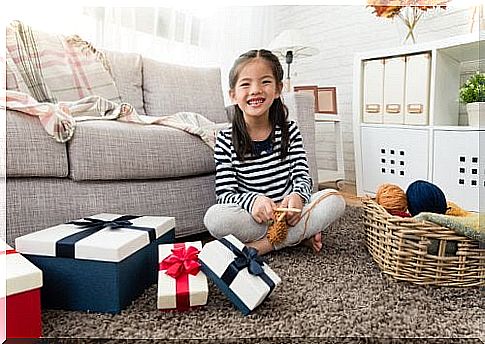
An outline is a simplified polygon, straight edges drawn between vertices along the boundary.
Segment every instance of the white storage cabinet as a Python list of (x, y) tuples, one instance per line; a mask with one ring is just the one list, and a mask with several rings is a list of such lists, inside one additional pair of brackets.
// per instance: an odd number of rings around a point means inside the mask
[(374, 195), (380, 184), (389, 183), (400, 185), (405, 191), (412, 181), (420, 179), (429, 181), (439, 186), (448, 199), (470, 211), (485, 211), (485, 162), (483, 149), (484, 145), (484, 130), (459, 124), (459, 109), (458, 94), (464, 70), (472, 64), (476, 69), (485, 64), (480, 62), (478, 34), (453, 37), (446, 40), (357, 54), (354, 60), (354, 95), (353, 102), (354, 124), (354, 137), (357, 193)]

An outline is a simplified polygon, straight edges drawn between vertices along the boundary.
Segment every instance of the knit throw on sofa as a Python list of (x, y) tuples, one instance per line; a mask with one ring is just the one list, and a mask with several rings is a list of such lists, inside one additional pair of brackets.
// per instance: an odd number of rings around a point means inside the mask
[(116, 120), (124, 122), (149, 125), (154, 124), (163, 125), (182, 130), (199, 137), (209, 146), (214, 149), (217, 132), (222, 128), (227, 127), (227, 123), (214, 123), (200, 114), (189, 112), (181, 112), (168, 116), (153, 116), (139, 115), (132, 105), (126, 103), (118, 104), (97, 96), (90, 96), (74, 102), (40, 103), (28, 94), (7, 90), (4, 98), (0, 99), (0, 107), (21, 112), (28, 115), (37, 116), (47, 133), (59, 142), (67, 142), (72, 136), (75, 129), (76, 122), (90, 120)]
[(167, 116), (148, 116), (138, 114), (132, 105), (122, 102), (112, 76), (109, 63), (102, 52), (97, 51), (94, 47), (77, 36), (68, 37), (48, 34), (33, 30), (28, 26), (18, 21), (14, 21), (7, 28), (6, 38), (7, 42), (6, 62), (8, 91), (0, 101), (0, 106), (6, 109), (15, 110), (28, 115), (37, 116), (47, 133), (58, 142), (66, 142), (73, 136), (76, 126), (76, 122), (90, 120), (117, 120), (130, 123), (163, 125), (182, 130), (199, 137), (213, 149), (217, 132), (228, 124), (216, 124), (199, 114), (191, 112), (181, 112)]

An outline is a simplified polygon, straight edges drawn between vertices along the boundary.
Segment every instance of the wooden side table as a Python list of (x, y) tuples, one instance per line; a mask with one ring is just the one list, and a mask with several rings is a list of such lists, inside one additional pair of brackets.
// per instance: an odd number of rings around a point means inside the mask
[(337, 170), (318, 169), (318, 179), (319, 183), (322, 183), (331, 181), (336, 183), (338, 188), (338, 183), (344, 180), (345, 178), (344, 160), (343, 153), (343, 144), (341, 124), (341, 120), (339, 116), (340, 115), (317, 113), (315, 113), (315, 120), (316, 124), (321, 123), (329, 124), (333, 124), (335, 135), (336, 148)]

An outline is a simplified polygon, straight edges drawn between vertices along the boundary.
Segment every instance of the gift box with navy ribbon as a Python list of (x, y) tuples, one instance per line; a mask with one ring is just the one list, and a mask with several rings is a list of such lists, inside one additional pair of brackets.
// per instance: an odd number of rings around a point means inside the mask
[(281, 280), (276, 274), (257, 254), (256, 250), (245, 245), (232, 235), (228, 235), (223, 238), (207, 243), (199, 254), (199, 261), (201, 264), (201, 269), (244, 315), (248, 315), (266, 299), (270, 295)]
[(175, 236), (175, 219), (171, 217), (124, 215), (110, 214), (99, 214), (93, 216), (52, 227), (20, 237), (15, 240), (17, 250), (43, 271), (44, 281), (42, 296), (42, 306), (46, 308), (100, 312), (117, 313), (127, 306), (149, 286), (157, 282), (158, 272), (158, 244), (174, 242)]
[(203, 247), (201, 241), (192, 242), (165, 244), (159, 246), (159, 259), (158, 292), (157, 308), (164, 310), (173, 310), (186, 311), (206, 304), (208, 295), (208, 285), (207, 278), (200, 269), (200, 264), (198, 260), (198, 255)]

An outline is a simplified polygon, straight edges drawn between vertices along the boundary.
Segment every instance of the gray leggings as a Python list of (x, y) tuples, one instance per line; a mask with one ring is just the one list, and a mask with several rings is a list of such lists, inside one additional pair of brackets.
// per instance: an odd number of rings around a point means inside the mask
[[(207, 210), (204, 219), (204, 224), (213, 237), (219, 239), (227, 235), (232, 234), (242, 242), (247, 243), (261, 239), (266, 235), (268, 227), (266, 223), (260, 224), (256, 222), (248, 211), (235, 204), (215, 204)], [(275, 247), (277, 249), (298, 244), (301, 239), (307, 239), (322, 231), (342, 215), (345, 209), (345, 199), (340, 195), (330, 195), (316, 204), (314, 208), (293, 227), (289, 228), (288, 235), (285, 241)], [(303, 209), (302, 214), (317, 201), (323, 196), (330, 192), (337, 192), (332, 189), (324, 189), (312, 195), (310, 201)], [(306, 233), (305, 231), (305, 221), (308, 215), (310, 217), (307, 223)]]

